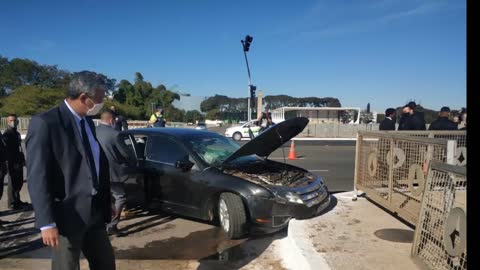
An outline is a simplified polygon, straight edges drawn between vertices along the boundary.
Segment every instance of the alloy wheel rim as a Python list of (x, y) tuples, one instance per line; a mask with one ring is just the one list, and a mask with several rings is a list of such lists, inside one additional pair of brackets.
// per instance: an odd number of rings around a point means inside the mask
[(222, 199), (221, 198), (219, 205), (219, 214), (222, 227), (226, 233), (227, 232), (229, 231), (229, 218), (228, 209), (224, 200)]

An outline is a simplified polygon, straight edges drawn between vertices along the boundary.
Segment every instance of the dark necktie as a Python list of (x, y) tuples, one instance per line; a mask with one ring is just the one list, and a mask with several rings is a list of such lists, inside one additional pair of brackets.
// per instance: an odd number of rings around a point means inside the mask
[(89, 141), (85, 126), (85, 119), (82, 119), (80, 122), (82, 139), (84, 148), (87, 156), (88, 161), (88, 165), (89, 165), (92, 177), (93, 190), (92, 191), (93, 195), (95, 195), (98, 191), (98, 181), (96, 169), (95, 161)]

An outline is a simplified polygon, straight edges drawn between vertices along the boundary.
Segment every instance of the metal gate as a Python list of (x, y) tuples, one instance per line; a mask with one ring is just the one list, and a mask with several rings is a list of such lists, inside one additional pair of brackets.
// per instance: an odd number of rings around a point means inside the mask
[(417, 223), (424, 189), (428, 165), (432, 161), (454, 163), (456, 142), (443, 139), (427, 138), (385, 133), (386, 132), (359, 132), (357, 138), (355, 168), (355, 197), (358, 189), (362, 190), (371, 199), (391, 211), (398, 214), (402, 218), (414, 225)]
[(418, 223), (416, 227), (414, 242), (412, 248), (412, 256), (414, 260), (431, 269), (457, 269), (455, 270), (467, 269), (467, 256), (466, 243), (467, 239), (466, 222), (466, 189), (467, 185), (466, 174), (466, 169), (462, 167), (433, 162), (429, 170), (425, 192), (422, 202)]

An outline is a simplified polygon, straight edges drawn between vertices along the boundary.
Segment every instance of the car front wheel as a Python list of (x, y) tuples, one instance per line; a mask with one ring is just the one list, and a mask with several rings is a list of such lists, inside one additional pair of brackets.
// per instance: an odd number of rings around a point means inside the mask
[(247, 222), (245, 208), (239, 195), (231, 193), (222, 193), (219, 200), (218, 207), (218, 213), (220, 224), (223, 230), (229, 239), (235, 239), (242, 238), (246, 234), (247, 230)]
[(240, 132), (235, 132), (232, 137), (233, 137), (234, 140), (239, 141), (242, 139), (242, 136)]

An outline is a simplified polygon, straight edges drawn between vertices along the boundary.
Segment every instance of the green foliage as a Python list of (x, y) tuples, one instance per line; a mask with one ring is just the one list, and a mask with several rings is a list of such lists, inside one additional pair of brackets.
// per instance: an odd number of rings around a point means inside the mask
[(161, 84), (155, 87), (149, 82), (145, 81), (141, 73), (137, 72), (136, 71), (135, 76), (134, 84), (132, 84), (127, 80), (121, 80), (117, 86), (117, 90), (113, 92), (114, 101), (121, 105), (127, 116), (137, 119), (149, 119), (152, 113), (152, 103), (154, 106), (159, 105), (164, 106), (165, 114), (166, 121), (183, 121), (185, 111), (174, 108), (172, 104), (174, 100), (178, 100), (181, 98), (177, 93), (167, 90), (165, 86)]
[(208, 111), (206, 115), (206, 119), (214, 120), (218, 119), (219, 114), (219, 110), (217, 109), (213, 109), (209, 111)]
[(0, 109), (0, 114), (5, 115), (9, 113), (14, 113), (20, 116), (30, 116), (47, 110), (59, 104), (65, 97), (65, 92), (61, 90), (52, 88), (43, 88), (39, 86), (31, 85), (25, 85), (17, 88), (8, 96), (1, 100), (3, 106)]
[(198, 111), (197, 110), (193, 110), (191, 111), (187, 111), (185, 115), (185, 122), (194, 123), (197, 121), (201, 121), (204, 120), (204, 116)]
[(70, 73), (59, 69), (55, 66), (41, 65), (31, 60), (15, 58), (9, 61), (8, 59), (0, 56), (0, 97), (3, 97), (11, 93), (17, 87), (25, 85), (33, 85), (48, 88), (54, 88), (65, 89), (70, 79)]
[[(56, 66), (41, 65), (31, 60), (14, 58), (10, 60), (0, 56), (0, 114), (15, 113), (20, 116), (30, 116), (49, 109), (59, 104), (66, 97), (65, 93), (73, 73), (58, 69)], [(162, 105), (165, 109), (166, 121), (184, 121), (185, 111), (174, 108), (172, 102), (181, 98), (178, 94), (168, 90), (161, 84), (154, 88), (150, 82), (145, 81), (141, 73), (136, 71), (133, 84), (126, 80), (122, 80), (116, 86), (116, 80), (99, 73), (105, 82), (108, 90), (113, 96), (113, 100), (107, 102), (107, 106), (115, 105), (118, 111), (128, 119), (149, 119), (152, 112), (152, 105)]]

